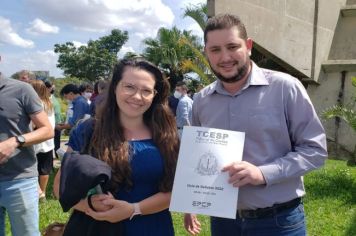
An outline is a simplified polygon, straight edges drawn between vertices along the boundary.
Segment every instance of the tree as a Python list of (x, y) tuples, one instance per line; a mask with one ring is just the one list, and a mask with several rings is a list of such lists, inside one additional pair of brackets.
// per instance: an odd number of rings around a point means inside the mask
[(154, 63), (164, 70), (168, 72), (170, 79), (171, 88), (174, 88), (177, 82), (183, 80), (183, 75), (185, 71), (182, 66), (183, 61), (186, 59), (193, 59), (195, 56), (190, 47), (186, 45), (181, 43), (181, 39), (184, 38), (197, 48), (202, 48), (199, 44), (197, 36), (191, 35), (191, 31), (181, 31), (175, 27), (171, 28), (173, 29), (161, 28), (159, 29), (156, 38), (148, 38), (143, 41), (146, 46), (143, 55), (145, 58)]
[(127, 31), (121, 31), (117, 29), (112, 30), (110, 35), (104, 36), (96, 40), (90, 40), (86, 46), (75, 47), (72, 42), (67, 42), (64, 44), (54, 44), (54, 52), (59, 54), (59, 57), (57, 67), (63, 69), (65, 76), (76, 77), (84, 80), (95, 81), (99, 77), (108, 77), (111, 73), (113, 66), (117, 61), (117, 55), (122, 46), (128, 39), (128, 35)]
[(188, 5), (184, 10), (183, 18), (184, 17), (190, 17), (198, 23), (202, 30), (203, 31), (204, 31), (208, 17), (207, 14), (208, 7), (207, 9), (207, 4), (202, 3), (196, 5), (192, 4)]
[[(190, 43), (190, 41), (182, 37), (181, 43), (186, 45), (191, 49), (195, 56), (193, 59), (188, 58), (182, 62), (184, 72), (185, 71), (188, 72), (192, 71), (198, 74), (200, 78), (202, 84), (206, 85), (214, 81), (215, 77), (212, 72), (209, 65), (208, 61), (204, 55), (202, 50), (202, 46), (200, 47), (196, 47)], [(203, 32), (205, 30), (207, 18), (207, 4), (202, 4), (192, 5), (192, 4), (185, 8), (184, 12), (183, 17), (190, 17), (197, 22), (197, 23), (201, 28)]]
[[(322, 116), (327, 119), (338, 118), (344, 120), (356, 133), (356, 111), (354, 110), (353, 109), (355, 105), (356, 101), (356, 94), (355, 97), (353, 97), (351, 102), (345, 105), (335, 105), (323, 111)], [(356, 165), (356, 143), (353, 152), (353, 160), (349, 161), (350, 166), (351, 165)], [(356, 77), (352, 77), (352, 84), (356, 89)]]

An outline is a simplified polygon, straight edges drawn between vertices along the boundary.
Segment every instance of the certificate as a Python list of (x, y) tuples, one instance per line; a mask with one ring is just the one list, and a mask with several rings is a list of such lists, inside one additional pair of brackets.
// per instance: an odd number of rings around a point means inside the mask
[(174, 181), (171, 200), (169, 209), (171, 211), (200, 214), (228, 218), (235, 219), (237, 206), (238, 194), (238, 188), (234, 187), (228, 183), (228, 173), (220, 171), (223, 167), (233, 162), (238, 162), (242, 160), (242, 156), (245, 137), (245, 133), (241, 132), (210, 128), (186, 126), (183, 131), (177, 166)]

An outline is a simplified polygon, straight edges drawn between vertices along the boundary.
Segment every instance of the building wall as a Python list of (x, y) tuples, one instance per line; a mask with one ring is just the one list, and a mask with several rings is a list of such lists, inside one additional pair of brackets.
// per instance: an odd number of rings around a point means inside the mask
[[(209, 5), (214, 5), (214, 15), (221, 13), (231, 13), (239, 15), (245, 24), (250, 37), (260, 45), (286, 63), (291, 65), (307, 77), (317, 81), (319, 77), (321, 63), (328, 58), (330, 47), (337, 22), (340, 12), (340, 7), (344, 5), (347, 0), (324, 0), (318, 1), (318, 13), (315, 13), (315, 0), (309, 0), (217, 0), (213, 1), (209, 0)], [(313, 57), (313, 52), (317, 55)], [(311, 69), (315, 67), (315, 71)]]
[[(336, 104), (341, 86), (341, 72), (331, 72), (333, 73), (328, 73), (320, 78), (320, 85), (308, 85), (308, 93), (313, 103), (318, 114), (321, 114), (326, 108), (331, 107)], [(356, 136), (356, 132), (353, 131), (347, 123), (341, 120), (339, 129), (338, 130), (338, 141), (344, 148), (350, 152), (352, 152), (356, 143), (355, 144)], [(351, 78), (356, 76), (356, 71), (346, 73), (345, 80), (344, 95), (343, 100), (344, 104), (351, 102), (354, 96), (356, 96), (356, 88), (351, 85)], [(327, 137), (331, 140), (335, 141), (335, 134), (336, 130), (335, 119), (328, 120), (322, 119), (322, 122), (326, 131)], [(354, 105), (354, 111), (356, 108)]]
[[(351, 78), (356, 75), (356, 15), (346, 17), (341, 14), (341, 9), (346, 6), (356, 4), (356, 0), (236, 0), (208, 0), (208, 14), (215, 15), (222, 13), (238, 14), (246, 26), (248, 34), (256, 43), (273, 56), (305, 75), (305, 81), (309, 82), (307, 90), (316, 109), (319, 114), (327, 108), (337, 104), (338, 95), (340, 90), (341, 76), (341, 71), (347, 71), (345, 80), (344, 103), (351, 102), (351, 96), (355, 96), (356, 89), (351, 84)], [(339, 143), (352, 153), (356, 138), (356, 134), (345, 122), (341, 121), (338, 131), (339, 137)], [(323, 120), (327, 135), (332, 140), (335, 136), (335, 120)], [(339, 66), (325, 67), (325, 63), (331, 60), (341, 61)]]

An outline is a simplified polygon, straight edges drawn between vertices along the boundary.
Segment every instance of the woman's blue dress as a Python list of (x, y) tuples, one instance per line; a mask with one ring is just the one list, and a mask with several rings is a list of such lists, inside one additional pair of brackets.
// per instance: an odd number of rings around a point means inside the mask
[[(157, 147), (151, 138), (146, 140), (129, 141), (133, 152), (131, 159), (131, 178), (134, 186), (128, 190), (122, 189), (116, 193), (116, 198), (122, 200), (132, 203), (138, 202), (159, 192), (158, 186), (163, 176), (164, 164), (163, 159)], [(148, 215), (136, 216), (131, 220), (128, 219), (123, 222), (125, 226), (125, 235), (130, 236), (167, 236), (174, 235), (172, 220), (170, 213), (167, 208), (166, 210), (153, 214)]]
[[(163, 158), (152, 139), (147, 139), (145, 140), (139, 140), (129, 141), (132, 150), (132, 154), (130, 162), (131, 166), (131, 178), (133, 185), (130, 189), (121, 188), (115, 195), (115, 199), (123, 200), (132, 203), (138, 202), (159, 192), (159, 183), (163, 177), (164, 169), (164, 163)], [(174, 232), (172, 220), (170, 212), (167, 209), (157, 213), (148, 215), (136, 216), (131, 220), (128, 219), (123, 221), (126, 236), (169, 236), (174, 235)], [(93, 129), (91, 122), (83, 122), (73, 129), (71, 133), (68, 145), (75, 151), (80, 151), (83, 147), (86, 141), (92, 132), (87, 132)]]

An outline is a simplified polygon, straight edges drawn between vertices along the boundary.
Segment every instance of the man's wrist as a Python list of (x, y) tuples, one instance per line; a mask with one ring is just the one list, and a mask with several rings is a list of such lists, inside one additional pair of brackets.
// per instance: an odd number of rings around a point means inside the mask
[(26, 143), (26, 139), (25, 138), (23, 135), (17, 135), (19, 136), (15, 136), (16, 144), (17, 142), (17, 147), (21, 147)]

